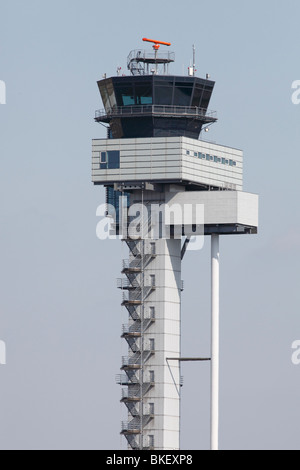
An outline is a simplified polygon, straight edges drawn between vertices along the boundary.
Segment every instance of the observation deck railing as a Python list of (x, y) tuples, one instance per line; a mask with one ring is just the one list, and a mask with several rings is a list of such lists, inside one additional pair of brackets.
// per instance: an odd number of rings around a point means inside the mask
[(157, 116), (168, 117), (194, 118), (206, 122), (213, 122), (217, 121), (217, 115), (216, 111), (207, 110), (203, 108), (188, 106), (158, 105), (141, 105), (117, 107), (112, 108), (97, 110), (95, 116), (95, 120), (100, 122), (109, 120), (113, 118), (122, 117), (131, 117), (153, 115)]

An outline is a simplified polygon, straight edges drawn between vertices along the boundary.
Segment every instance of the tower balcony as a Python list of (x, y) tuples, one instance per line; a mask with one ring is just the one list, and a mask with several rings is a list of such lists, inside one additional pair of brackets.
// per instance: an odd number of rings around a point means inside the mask
[(122, 272), (123, 274), (127, 272), (138, 273), (142, 272), (142, 265), (141, 258), (135, 258), (131, 260), (123, 260), (123, 268)]
[(139, 420), (136, 419), (130, 422), (122, 422), (122, 430), (121, 434), (140, 434), (141, 432), (141, 425), (139, 421)]
[(123, 300), (122, 304), (123, 306), (130, 305), (141, 305), (149, 296), (149, 295), (157, 288), (153, 285), (149, 286), (146, 286), (138, 288), (140, 289), (135, 289), (127, 292), (123, 292)]
[[(122, 359), (122, 365), (121, 370), (138, 370), (142, 368), (142, 365), (146, 363), (155, 353), (154, 349), (147, 349), (149, 350), (144, 350), (142, 353), (138, 352), (131, 356), (124, 356)], [(149, 342), (150, 346), (151, 348), (151, 344)]]
[(207, 110), (196, 106), (186, 106), (164, 105), (141, 105), (137, 106), (118, 106), (111, 108), (97, 110), (95, 114), (95, 121), (98, 122), (110, 123), (112, 119), (121, 118), (135, 118), (140, 117), (165, 118), (186, 118), (200, 121), (204, 124), (209, 124), (214, 123), (218, 120), (216, 111)]
[(156, 258), (156, 254), (154, 253), (150, 253), (142, 255), (141, 255), (129, 260), (130, 259), (123, 260), (123, 268), (122, 272), (123, 274), (132, 273), (141, 273), (145, 267), (149, 264), (149, 262)]
[(142, 430), (146, 426), (154, 419), (154, 414), (150, 414), (150, 410), (146, 410), (146, 413), (142, 415), (142, 418), (138, 416), (134, 417), (133, 421), (127, 422), (122, 422), (122, 434), (140, 434)]
[(127, 279), (123, 278), (119, 278), (118, 280), (117, 278), (117, 287), (122, 290), (131, 290), (135, 289), (140, 288), (140, 284), (136, 279), (132, 280)]
[[(150, 390), (155, 386), (155, 382), (145, 382), (141, 385), (142, 384), (130, 384), (132, 383), (125, 384), (129, 387), (127, 388), (122, 389), (122, 397), (121, 402), (126, 403), (138, 402), (149, 393)], [(142, 388), (142, 393), (141, 390), (141, 386)]]
[(123, 325), (122, 332), (122, 338), (131, 337), (137, 338), (141, 337), (142, 332), (141, 329), (141, 322), (135, 322), (134, 324), (130, 325)]
[(135, 403), (140, 402), (142, 398), (140, 390), (140, 387), (131, 387), (127, 389), (122, 389), (122, 397), (121, 402), (124, 403)]
[(138, 370), (142, 368), (141, 358), (141, 354), (139, 353), (138, 353), (133, 356), (129, 357), (126, 356), (122, 357), (122, 366), (121, 370)]
[(119, 385), (123, 386), (127, 386), (139, 384), (139, 380), (138, 378), (134, 376), (130, 378), (125, 374), (120, 374), (116, 376), (116, 383)]
[(132, 292), (129, 293), (123, 292), (123, 297), (122, 306), (133, 305), (137, 305), (135, 306), (142, 305), (143, 301), (142, 294), (142, 290), (139, 289), (139, 290)]

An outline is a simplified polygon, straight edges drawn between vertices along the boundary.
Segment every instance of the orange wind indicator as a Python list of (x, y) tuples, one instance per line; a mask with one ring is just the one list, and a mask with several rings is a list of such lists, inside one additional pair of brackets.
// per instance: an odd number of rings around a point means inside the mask
[(146, 42), (154, 43), (153, 48), (154, 50), (158, 51), (161, 45), (170, 46), (171, 46), (171, 43), (159, 41), (146, 38), (143, 38), (143, 41)]

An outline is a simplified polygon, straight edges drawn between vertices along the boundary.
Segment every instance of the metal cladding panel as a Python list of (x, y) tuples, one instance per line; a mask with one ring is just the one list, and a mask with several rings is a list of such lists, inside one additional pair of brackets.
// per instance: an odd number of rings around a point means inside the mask
[(238, 204), (237, 208), (238, 210), (238, 218), (241, 224), (248, 225), (252, 225), (258, 228), (259, 222), (259, 196), (254, 194), (250, 194), (251, 198), (248, 197), (248, 193), (239, 192), (237, 193), (238, 199)]
[[(194, 205), (199, 204), (204, 205), (204, 225), (244, 225), (254, 227), (258, 227), (258, 206), (259, 200), (258, 195), (243, 192), (233, 191), (202, 191), (196, 192), (193, 191), (189, 192), (182, 192), (175, 194), (167, 193), (165, 202), (171, 205), (178, 204), (183, 208), (185, 204), (190, 204)], [(200, 220), (195, 223), (203, 223)]]
[[(181, 151), (180, 138), (157, 138), (153, 139), (99, 140), (93, 140), (93, 157), (92, 174), (93, 182), (103, 184), (114, 182), (135, 181), (182, 180), (181, 167)], [(120, 168), (116, 169), (101, 169), (101, 153), (115, 151), (120, 152)]]
[[(93, 140), (92, 175), (92, 179), (95, 184), (104, 184), (114, 182), (152, 181), (153, 182), (161, 180), (170, 181), (180, 181), (235, 190), (243, 190), (243, 153), (239, 150), (183, 137), (161, 138), (109, 139)], [(101, 165), (102, 155), (111, 152), (119, 152), (120, 156), (119, 168), (111, 168)]]
[(183, 138), (183, 152), (182, 156), (183, 160), (183, 179), (191, 180), (201, 184), (204, 180), (206, 184), (241, 191), (243, 188), (243, 152), (239, 150), (211, 143), (200, 141), (196, 141), (192, 139)]

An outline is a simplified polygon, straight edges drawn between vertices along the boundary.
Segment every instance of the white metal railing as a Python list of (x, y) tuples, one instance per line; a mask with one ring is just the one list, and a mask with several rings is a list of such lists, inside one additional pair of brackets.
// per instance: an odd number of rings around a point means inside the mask
[(127, 59), (128, 65), (129, 68), (131, 63), (131, 62), (135, 62), (152, 61), (151, 63), (162, 61), (174, 62), (175, 60), (175, 53), (173, 52), (149, 52), (145, 50), (138, 49), (130, 52)]
[[(137, 384), (133, 384), (130, 388), (123, 388), (122, 391), (122, 399), (131, 399), (129, 398), (136, 399), (140, 399), (141, 395), (145, 396), (154, 385), (154, 383), (152, 382), (144, 382), (142, 386), (142, 394), (141, 393), (141, 386)], [(130, 384), (125, 384), (128, 385)]]
[(142, 354), (138, 353), (133, 356), (127, 357), (129, 356), (126, 356), (122, 357), (122, 366), (125, 367), (132, 365), (141, 365), (141, 355)]
[(106, 117), (115, 117), (143, 115), (152, 114), (167, 115), (188, 116), (202, 118), (206, 118), (209, 120), (217, 120), (217, 115), (216, 111), (208, 110), (204, 108), (189, 106), (158, 105), (153, 105), (141, 105), (116, 107), (104, 109), (96, 110), (95, 117), (96, 119), (100, 119)]
[(132, 292), (123, 292), (123, 302), (142, 302), (142, 291), (143, 290), (139, 289)]
[(129, 379), (129, 378), (127, 375), (123, 374), (119, 375), (116, 375), (116, 383), (123, 386), (127, 386), (133, 384), (138, 384), (139, 382), (139, 381), (134, 375), (133, 377)]
[(141, 432), (141, 427), (139, 421), (134, 421), (130, 422), (122, 422), (122, 431), (133, 431), (139, 433)]
[(140, 322), (136, 322), (132, 325), (128, 325), (130, 324), (123, 325), (122, 329), (123, 333), (124, 334), (137, 333), (141, 333), (141, 324)]
[(141, 394), (140, 392), (140, 388), (139, 386), (137, 387), (132, 387), (128, 389), (122, 389), (122, 397), (123, 399), (132, 398), (140, 398)]
[(149, 285), (151, 286), (144, 286), (142, 290), (141, 286), (140, 288), (133, 291), (123, 291), (123, 302), (143, 302), (156, 287), (153, 285)]
[(129, 279), (125, 278), (120, 278), (118, 279), (117, 280), (117, 287), (121, 289), (127, 289), (131, 288), (133, 289), (140, 288), (140, 284), (136, 279), (131, 281)]
[(123, 270), (131, 270), (129, 269), (137, 270), (141, 270), (143, 266), (146, 267), (149, 261), (157, 256), (153, 253), (148, 253), (141, 257), (130, 259), (123, 260)]
[[(117, 287), (123, 290), (130, 289), (137, 289), (139, 290), (134, 293), (124, 293), (123, 298), (124, 301), (131, 300), (139, 300), (139, 296), (141, 295), (141, 291), (142, 289), (140, 283), (136, 280), (129, 281), (131, 280), (124, 278), (120, 278), (118, 279), (117, 280)], [(148, 286), (144, 286), (144, 290), (146, 294), (147, 293), (149, 292), (149, 288), (151, 290), (156, 288), (158, 286), (152, 285)], [(184, 291), (184, 281), (182, 280), (180, 284), (180, 287), (181, 291)], [(138, 297), (135, 298), (134, 294)], [(130, 269), (128, 268), (123, 268), (126, 269)]]
[(142, 353), (140, 352), (135, 353), (133, 356), (123, 356), (122, 359), (122, 365), (123, 367), (132, 366), (139, 366), (143, 363), (146, 363), (153, 354), (155, 354), (155, 350), (152, 347), (150, 341), (149, 344), (149, 349), (145, 348), (145, 349)]
[(137, 258), (128, 260), (130, 259), (123, 260), (123, 269), (141, 269), (142, 265), (142, 261), (141, 258)]

